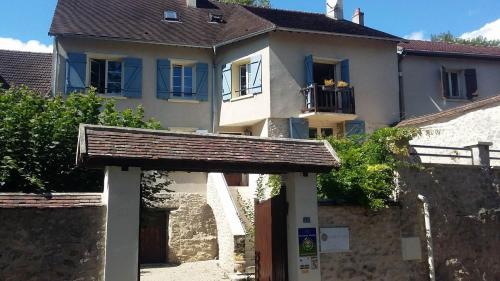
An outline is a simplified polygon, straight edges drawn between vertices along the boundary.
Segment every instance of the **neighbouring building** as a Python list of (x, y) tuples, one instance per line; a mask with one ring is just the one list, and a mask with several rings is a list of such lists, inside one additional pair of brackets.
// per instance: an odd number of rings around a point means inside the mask
[(0, 50), (0, 84), (2, 84), (2, 88), (9, 88), (15, 86), (20, 86), (24, 85), (38, 92), (43, 95), (49, 95), (51, 92), (52, 70), (52, 54), (44, 53), (23, 52), (19, 51)]
[(434, 113), (461, 106), (480, 99), (500, 94), (500, 47), (484, 47), (440, 42), (418, 41), (412, 40), (398, 45), (400, 72), (400, 86), (401, 118), (406, 119)]
[(490, 155), (488, 157), (490, 166), (496, 166), (500, 165), (500, 95), (481, 99), (466, 104), (436, 113), (405, 120), (399, 123), (397, 127), (413, 127), (421, 129), (421, 135), (410, 141), (416, 155), (420, 155), (419, 160), (426, 163), (463, 164), (470, 165), (474, 159), (474, 153), (471, 147), (480, 143), (488, 150), (484, 152)]

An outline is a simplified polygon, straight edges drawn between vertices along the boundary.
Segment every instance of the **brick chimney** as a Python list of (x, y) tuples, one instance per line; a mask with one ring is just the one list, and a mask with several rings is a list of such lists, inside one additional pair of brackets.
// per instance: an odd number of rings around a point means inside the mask
[(353, 22), (360, 25), (364, 26), (364, 12), (362, 12), (360, 8), (357, 8), (354, 13), (353, 17), (352, 18), (352, 22)]
[(197, 0), (186, 0), (187, 7), (189, 7), (196, 8), (197, 6)]
[(338, 20), (340, 20), (344, 19), (343, 12), (343, 0), (327, 0), (326, 3), (326, 15), (331, 18)]

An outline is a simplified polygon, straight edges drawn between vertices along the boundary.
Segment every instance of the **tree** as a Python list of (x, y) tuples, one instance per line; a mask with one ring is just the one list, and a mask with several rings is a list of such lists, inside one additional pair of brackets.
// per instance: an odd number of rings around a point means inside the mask
[[(15, 192), (19, 191), (40, 193), (47, 192), (97, 192), (102, 190), (103, 184), (103, 172), (96, 170), (85, 170), (75, 165), (75, 157), (79, 123), (157, 129), (161, 129), (160, 124), (154, 120), (144, 121), (144, 110), (140, 105), (135, 111), (130, 109), (118, 111), (115, 106), (114, 100), (99, 97), (92, 88), (88, 94), (71, 94), (65, 98), (58, 96), (54, 98), (45, 98), (25, 87), (7, 89), (0, 89), (0, 192)], [(163, 189), (170, 184), (155, 186), (156, 179), (163, 177), (160, 172), (152, 172), (143, 176), (143, 188), (149, 189), (142, 193), (150, 200), (155, 200), (151, 196)]]
[(237, 4), (251, 6), (260, 7), (264, 7), (268, 8), (272, 5), (270, 5), (270, 0), (220, 0), (220, 2), (227, 3)]
[(409, 140), (420, 133), (417, 129), (382, 128), (369, 135), (362, 135), (341, 139), (331, 138), (327, 139), (340, 157), (341, 165), (339, 170), (333, 170), (329, 173), (318, 175), (318, 194), (320, 198), (336, 200), (342, 202), (364, 206), (376, 210), (385, 207), (395, 188), (394, 176), (397, 167), (403, 163), (399, 156), (407, 156), (409, 152)]
[(435, 35), (431, 35), (431, 41), (436, 42), (441, 42), (454, 43), (470, 45), (477, 46), (496, 47), (500, 47), (500, 40), (490, 40), (482, 36), (480, 36), (473, 38), (469, 39), (465, 39), (458, 37), (454, 36), (450, 31), (442, 33)]

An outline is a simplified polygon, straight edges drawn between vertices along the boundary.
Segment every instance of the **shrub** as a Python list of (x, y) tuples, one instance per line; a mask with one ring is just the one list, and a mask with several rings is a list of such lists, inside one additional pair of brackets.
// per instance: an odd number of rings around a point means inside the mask
[(377, 129), (372, 135), (360, 135), (342, 139), (330, 138), (328, 140), (337, 153), (341, 162), (340, 170), (333, 170), (329, 173), (318, 175), (318, 194), (321, 199), (333, 199), (341, 203), (349, 203), (368, 207), (375, 210), (385, 207), (393, 192), (395, 187), (394, 177), (397, 167), (404, 163), (401, 159), (409, 154), (409, 140), (419, 134), (418, 130), (412, 129), (390, 128)]
[(123, 111), (118, 111), (115, 106), (114, 100), (98, 96), (92, 88), (87, 94), (72, 94), (64, 98), (60, 96), (52, 98), (44, 98), (25, 87), (0, 90), (0, 191), (47, 192), (89, 192), (102, 190), (103, 182), (103, 171), (87, 170), (75, 166), (75, 156), (79, 123), (159, 129), (161, 124), (153, 120), (143, 121), (144, 113), (143, 108), (139, 106), (136, 110), (127, 109)]

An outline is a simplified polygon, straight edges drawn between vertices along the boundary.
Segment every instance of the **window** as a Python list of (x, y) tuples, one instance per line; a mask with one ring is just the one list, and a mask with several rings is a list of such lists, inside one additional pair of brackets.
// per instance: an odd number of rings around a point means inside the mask
[(98, 93), (105, 94), (121, 94), (122, 90), (122, 62), (116, 60), (94, 59), (90, 59), (90, 86), (95, 87)]
[(316, 139), (318, 134), (317, 133), (317, 128), (309, 128), (309, 138), (312, 139)]
[(189, 65), (174, 64), (172, 68), (172, 91), (174, 97), (191, 97), (193, 94), (193, 67)]
[(336, 81), (336, 64), (317, 63), (313, 63), (313, 75), (314, 83), (318, 84), (319, 85), (326, 85), (325, 81)]
[(311, 139), (315, 139), (319, 136), (322, 137), (329, 137), (334, 136), (334, 132), (333, 128), (318, 128), (310, 127), (309, 130), (309, 138)]
[(171, 21), (177, 21), (179, 20), (177, 14), (177, 12), (176, 11), (172, 11), (168, 10), (164, 12), (164, 20)]
[(462, 79), (460, 79), (461, 77), (460, 72), (448, 72), (448, 79), (449, 83), (450, 97), (454, 98), (458, 98), (462, 97), (462, 92), (461, 83)]
[(321, 128), (321, 136), (324, 137), (328, 137), (333, 136), (333, 129), (331, 128)]
[(239, 95), (242, 96), (246, 95), (247, 94), (248, 84), (248, 64), (244, 64), (239, 67), (240, 68), (239, 75)]

